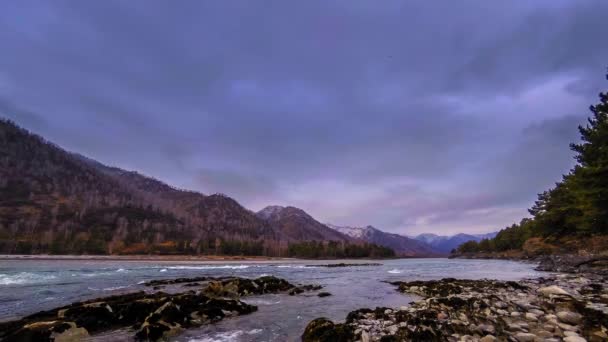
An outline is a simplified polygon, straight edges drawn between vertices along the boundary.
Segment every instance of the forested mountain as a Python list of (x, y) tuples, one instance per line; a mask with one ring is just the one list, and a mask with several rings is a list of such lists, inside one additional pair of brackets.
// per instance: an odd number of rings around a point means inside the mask
[[(170, 253), (270, 255), (288, 256), (293, 243), (313, 240), (326, 245), (328, 240), (340, 241), (342, 251), (351, 244), (350, 239), (320, 224), (299, 209), (289, 208), (279, 217), (261, 218), (225, 195), (209, 195), (173, 188), (162, 182), (137, 173), (107, 166), (82, 156), (68, 152), (9, 121), (0, 119), (0, 253), (53, 253), (57, 254), (82, 253), (97, 254)], [(372, 247), (357, 251), (357, 256), (370, 256)], [(353, 241), (354, 245), (364, 245)]]
[(384, 232), (371, 226), (363, 227), (342, 227), (328, 224), (329, 227), (350, 237), (389, 248), (395, 251), (400, 256), (438, 256), (446, 253), (436, 249), (424, 242), (418, 241), (401, 235)]
[(469, 242), (460, 246), (458, 252), (463, 253), (490, 252), (503, 252), (511, 250), (522, 250), (529, 254), (572, 253), (581, 250), (592, 253), (605, 251), (608, 247), (608, 93), (600, 93), (600, 103), (589, 108), (592, 114), (585, 126), (579, 126), (581, 142), (570, 144), (571, 151), (575, 152), (576, 166), (550, 189), (538, 195), (538, 199), (529, 211), (532, 217), (523, 219), (518, 223), (501, 230), (494, 239), (483, 240), (479, 243)]
[(271, 226), (281, 231), (284, 236), (291, 240), (309, 240), (346, 241), (354, 241), (350, 237), (334, 230), (319, 222), (307, 213), (301, 209), (289, 206), (285, 207), (279, 206), (268, 206), (255, 214), (260, 218), (267, 221)]
[(466, 242), (471, 241), (479, 242), (483, 239), (487, 239), (496, 236), (497, 233), (480, 234), (476, 235), (472, 234), (464, 234), (462, 233), (450, 236), (441, 236), (434, 234), (428, 233), (424, 233), (426, 234), (421, 234), (415, 237), (416, 240), (425, 242), (438, 251), (445, 254), (450, 253), (454, 249)]

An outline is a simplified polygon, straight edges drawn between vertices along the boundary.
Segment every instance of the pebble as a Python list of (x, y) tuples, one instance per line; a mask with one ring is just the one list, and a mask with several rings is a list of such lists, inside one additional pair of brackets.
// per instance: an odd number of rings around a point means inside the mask
[(586, 339), (579, 336), (568, 336), (570, 337), (565, 337), (563, 341), (566, 342), (587, 342), (587, 340)]
[(536, 339), (536, 335), (529, 333), (517, 333), (515, 336), (516, 340), (520, 342), (531, 342), (535, 340)]
[(492, 335), (487, 335), (483, 337), (478, 341), (481, 342), (492, 342), (496, 341), (496, 337), (495, 337)]

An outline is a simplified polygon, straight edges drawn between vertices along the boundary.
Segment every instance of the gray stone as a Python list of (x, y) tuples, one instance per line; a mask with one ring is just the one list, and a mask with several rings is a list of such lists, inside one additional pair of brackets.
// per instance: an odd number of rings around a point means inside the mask
[(520, 342), (532, 342), (536, 339), (536, 335), (529, 333), (517, 333), (515, 336), (516, 340)]
[(525, 318), (530, 321), (537, 321), (538, 319), (538, 317), (534, 314), (529, 312), (525, 314)]
[(586, 342), (588, 341), (584, 338), (579, 336), (568, 336), (570, 337), (565, 337), (563, 341), (566, 342)]
[(564, 323), (576, 325), (580, 323), (582, 319), (581, 315), (577, 313), (566, 311), (561, 311), (557, 313), (557, 316), (560, 321)]
[(481, 342), (493, 342), (497, 340), (493, 335), (487, 335), (483, 337), (478, 341)]
[(539, 289), (538, 288), (538, 292), (547, 297), (554, 296), (571, 296), (568, 292), (561, 288), (555, 285), (551, 285), (553, 286), (543, 287)]

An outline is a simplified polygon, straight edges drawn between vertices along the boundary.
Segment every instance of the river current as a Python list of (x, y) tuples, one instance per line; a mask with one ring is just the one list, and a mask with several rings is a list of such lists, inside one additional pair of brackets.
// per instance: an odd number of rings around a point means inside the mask
[[(11, 319), (78, 301), (116, 294), (151, 289), (143, 286), (143, 282), (155, 279), (204, 276), (234, 276), (255, 278), (264, 275), (273, 275), (287, 280), (295, 284), (319, 284), (324, 286), (323, 290), (332, 293), (331, 297), (319, 298), (313, 293), (294, 296), (284, 294), (247, 297), (242, 300), (258, 306), (259, 310), (252, 314), (224, 320), (216, 324), (190, 330), (176, 337), (173, 341), (206, 342), (235, 341), (298, 341), (307, 323), (315, 318), (324, 317), (339, 321), (344, 320), (348, 312), (361, 308), (398, 307), (406, 305), (417, 298), (397, 293), (394, 286), (383, 281), (440, 279), (446, 277), (476, 279), (484, 278), (506, 280), (515, 280), (539, 276), (532, 264), (498, 260), (420, 259), (379, 260), (382, 265), (338, 268), (310, 267), (305, 266), (340, 262), (353, 263), (364, 261), (341, 260), (325, 261), (289, 260), (216, 262), (74, 260), (4, 260), (0, 261), (0, 321)], [(132, 333), (121, 331), (113, 331), (94, 337), (95, 341), (118, 341), (127, 339)]]

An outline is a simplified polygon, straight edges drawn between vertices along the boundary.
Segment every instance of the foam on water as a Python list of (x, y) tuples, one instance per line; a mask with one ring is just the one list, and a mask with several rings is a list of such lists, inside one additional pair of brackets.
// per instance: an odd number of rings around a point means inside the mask
[(215, 269), (246, 269), (250, 267), (249, 265), (217, 265), (219, 266), (211, 265), (202, 265), (200, 266), (174, 266), (168, 267), (168, 269), (185, 270), (196, 270)]
[(402, 270), (396, 269), (391, 269), (393, 270), (389, 270), (388, 273), (395, 274), (399, 274), (403, 272)]
[(241, 336), (246, 335), (255, 335), (259, 334), (264, 331), (261, 329), (251, 329), (253, 330), (245, 331), (239, 330), (219, 333), (214, 335), (214, 336), (191, 339), (190, 338), (189, 342), (227, 342), (238, 341)]
[(52, 275), (45, 275), (27, 272), (21, 272), (16, 274), (0, 274), (0, 285), (19, 285), (28, 284), (43, 283), (56, 278), (56, 276)]

